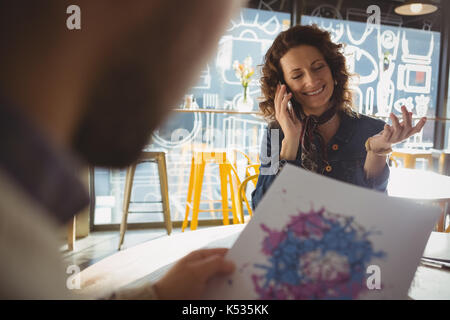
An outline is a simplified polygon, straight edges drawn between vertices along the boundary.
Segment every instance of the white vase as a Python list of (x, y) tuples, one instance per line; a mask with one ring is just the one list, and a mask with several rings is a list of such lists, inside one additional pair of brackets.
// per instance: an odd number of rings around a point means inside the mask
[[(247, 91), (247, 88), (244, 88), (244, 94), (241, 96), (239, 98), (237, 102), (237, 110), (241, 112), (249, 112), (253, 110), (254, 101), (253, 100), (248, 94), (246, 91)], [(245, 102), (244, 100), (245, 97)]]
[(243, 97), (240, 97), (237, 102), (237, 107), (238, 111), (243, 112), (249, 112), (253, 110), (254, 101), (253, 100), (251, 97), (247, 96), (247, 98), (245, 102)]

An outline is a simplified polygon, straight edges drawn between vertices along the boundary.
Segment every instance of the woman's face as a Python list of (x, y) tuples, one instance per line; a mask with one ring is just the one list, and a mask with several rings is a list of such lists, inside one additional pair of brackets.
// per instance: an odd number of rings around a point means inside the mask
[(306, 114), (320, 115), (328, 109), (330, 100), (334, 90), (334, 80), (330, 69), (322, 54), (316, 47), (308, 45), (301, 45), (290, 49), (280, 60), (280, 63), (283, 73), (285, 81), (297, 102), (301, 104)]

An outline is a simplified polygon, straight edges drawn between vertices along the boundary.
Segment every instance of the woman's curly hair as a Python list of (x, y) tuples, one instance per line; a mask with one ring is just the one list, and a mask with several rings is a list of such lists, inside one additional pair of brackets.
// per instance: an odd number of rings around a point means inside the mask
[(267, 52), (264, 59), (264, 63), (262, 67), (262, 76), (260, 80), (263, 99), (259, 106), (265, 117), (268, 121), (275, 121), (275, 113), (274, 100), (277, 84), (280, 82), (285, 83), (282, 69), (280, 63), (280, 59), (292, 48), (302, 45), (310, 45), (316, 47), (323, 55), (331, 71), (332, 76), (336, 83), (331, 100), (335, 102), (339, 111), (352, 115), (353, 113), (352, 93), (348, 86), (350, 74), (347, 70), (344, 56), (342, 52), (343, 45), (333, 43), (329, 33), (321, 30), (315, 25), (309, 26), (297, 25), (279, 34)]

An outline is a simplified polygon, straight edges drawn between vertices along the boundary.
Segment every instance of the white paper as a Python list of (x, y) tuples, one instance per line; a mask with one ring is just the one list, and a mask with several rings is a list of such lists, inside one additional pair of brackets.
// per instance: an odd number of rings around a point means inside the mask
[(429, 236), (440, 214), (439, 208), (417, 204), (410, 200), (390, 197), (383, 193), (340, 182), (287, 164), (276, 179), (260, 203), (252, 218), (226, 256), (236, 263), (236, 271), (230, 276), (217, 278), (210, 282), (204, 299), (405, 299)]

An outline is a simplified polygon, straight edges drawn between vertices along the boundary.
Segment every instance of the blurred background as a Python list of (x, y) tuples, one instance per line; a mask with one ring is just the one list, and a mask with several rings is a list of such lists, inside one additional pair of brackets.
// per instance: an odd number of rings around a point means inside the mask
[[(241, 181), (254, 172), (246, 172), (247, 165), (258, 163), (262, 136), (267, 124), (259, 112), (260, 91), (259, 78), (265, 52), (279, 33), (296, 24), (316, 24), (321, 28), (331, 32), (333, 41), (345, 44), (345, 54), (349, 70), (356, 75), (352, 79), (355, 111), (386, 120), (391, 111), (398, 115), (403, 104), (418, 118), (426, 115), (429, 119), (421, 133), (410, 138), (396, 148), (419, 150), (443, 150), (450, 148), (449, 141), (450, 127), (448, 101), (449, 63), (448, 54), (449, 24), (444, 20), (449, 11), (449, 1), (432, 1), (437, 8), (433, 13), (422, 15), (400, 15), (394, 10), (406, 1), (386, 0), (371, 1), (357, 0), (312, 1), (304, 0), (268, 0), (264, 1), (250, 1), (232, 21), (219, 42), (216, 54), (203, 69), (197, 82), (183, 97), (166, 123), (155, 132), (145, 150), (165, 152), (170, 215), (174, 227), (179, 227), (185, 216), (193, 150), (226, 150)], [(126, 175), (126, 170), (114, 170), (107, 168), (90, 168), (90, 185), (92, 199), (90, 213), (90, 231), (118, 230), (121, 223)], [(156, 162), (145, 162), (137, 164), (132, 188), (127, 227), (146, 228), (163, 226), (163, 211), (158, 168)], [(201, 196), (204, 201), (222, 199), (218, 164), (211, 163), (205, 166)], [(223, 204), (219, 202), (203, 202), (200, 208), (211, 212), (199, 212), (199, 225), (222, 225), (222, 214), (219, 210)], [(245, 58), (254, 71), (246, 87), (236, 73), (236, 61), (243, 65)], [(415, 168), (429, 170), (426, 159), (416, 159)], [(246, 189), (248, 200), (255, 185), (249, 183)], [(398, 158), (395, 165), (404, 166), (403, 160)], [(249, 214), (244, 205), (244, 216)]]

